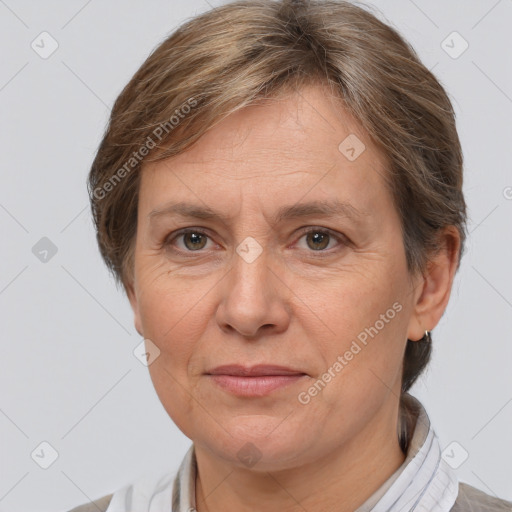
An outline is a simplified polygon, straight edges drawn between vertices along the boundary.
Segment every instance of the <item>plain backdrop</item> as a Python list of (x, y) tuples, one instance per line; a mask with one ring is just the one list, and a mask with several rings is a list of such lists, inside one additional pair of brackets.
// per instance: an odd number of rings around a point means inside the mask
[[(132, 353), (141, 340), (134, 328), (129, 302), (115, 286), (99, 256), (88, 205), (86, 177), (115, 98), (153, 48), (185, 20), (220, 3), (203, 0), (172, 1), (80, 0), (55, 1), (0, 0), (0, 35), (2, 56), (0, 74), (1, 150), (0, 224), (1, 230), (0, 303), (2, 335), (0, 366), (0, 512), (62, 511), (126, 485), (142, 475), (176, 470), (191, 443), (168, 418), (154, 391), (147, 370)], [(470, 215), (468, 248), (455, 282), (449, 306), (434, 334), (435, 346), (432, 364), (412, 391), (426, 407), (444, 449), (461, 464), (456, 470), (461, 480), (506, 499), (512, 500), (512, 177), (510, 150), (512, 106), (512, 0), (398, 0), (372, 2), (415, 48), (426, 66), (433, 70), (452, 97), (465, 158), (465, 191)]]

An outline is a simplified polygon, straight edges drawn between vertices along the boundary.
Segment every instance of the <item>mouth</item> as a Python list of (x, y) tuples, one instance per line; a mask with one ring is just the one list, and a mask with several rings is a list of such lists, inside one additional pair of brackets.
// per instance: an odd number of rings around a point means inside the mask
[(214, 368), (205, 374), (216, 384), (225, 391), (238, 396), (251, 397), (259, 397), (264, 396), (272, 392), (295, 383), (296, 383), (308, 375), (302, 371), (282, 366), (270, 365), (259, 365), (248, 367), (237, 365), (225, 365)]
[(232, 365), (227, 365), (219, 366), (207, 372), (208, 375), (225, 375), (245, 377), (279, 376), (301, 375), (305, 375), (305, 372), (298, 370), (282, 366), (261, 364), (250, 367), (234, 364)]

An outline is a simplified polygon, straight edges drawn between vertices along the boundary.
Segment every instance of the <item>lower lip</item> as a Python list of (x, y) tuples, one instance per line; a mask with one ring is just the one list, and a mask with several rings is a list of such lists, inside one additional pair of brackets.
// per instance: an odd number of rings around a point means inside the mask
[(209, 375), (217, 385), (229, 392), (239, 396), (263, 396), (268, 394), (277, 389), (282, 388), (296, 382), (306, 376), (302, 374), (300, 375), (280, 375), (258, 376), (249, 377), (243, 376), (221, 375)]

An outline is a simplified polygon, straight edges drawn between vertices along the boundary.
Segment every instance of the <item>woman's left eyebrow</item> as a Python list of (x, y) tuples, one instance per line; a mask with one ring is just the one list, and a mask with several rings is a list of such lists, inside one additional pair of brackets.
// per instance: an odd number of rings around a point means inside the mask
[(273, 219), (277, 223), (284, 220), (316, 216), (331, 217), (345, 217), (358, 222), (361, 218), (370, 215), (368, 211), (359, 210), (350, 203), (336, 199), (328, 201), (314, 201), (303, 203), (296, 203), (295, 205), (280, 207)]

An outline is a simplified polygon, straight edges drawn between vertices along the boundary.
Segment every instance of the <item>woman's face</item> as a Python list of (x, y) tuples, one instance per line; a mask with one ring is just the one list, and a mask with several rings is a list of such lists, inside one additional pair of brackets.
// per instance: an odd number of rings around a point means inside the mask
[[(414, 304), (420, 290), (408, 276), (399, 217), (383, 179), (385, 161), (359, 126), (331, 100), (323, 86), (309, 86), (298, 94), (237, 112), (206, 133), (194, 147), (174, 158), (144, 166), (141, 177), (133, 288), (129, 292), (137, 330), (145, 337), (150, 358), (149, 371), (159, 398), (173, 421), (198, 447), (227, 462), (241, 466), (250, 458), (259, 460), (258, 470), (282, 469), (305, 464), (343, 447), (356, 450), (371, 438), (384, 439), (395, 426), (405, 340), (423, 336), (414, 319)], [(288, 368), (288, 372), (273, 368), (274, 377), (233, 376), (230, 369), (211, 374), (222, 365), (254, 366), (270, 365)]]

